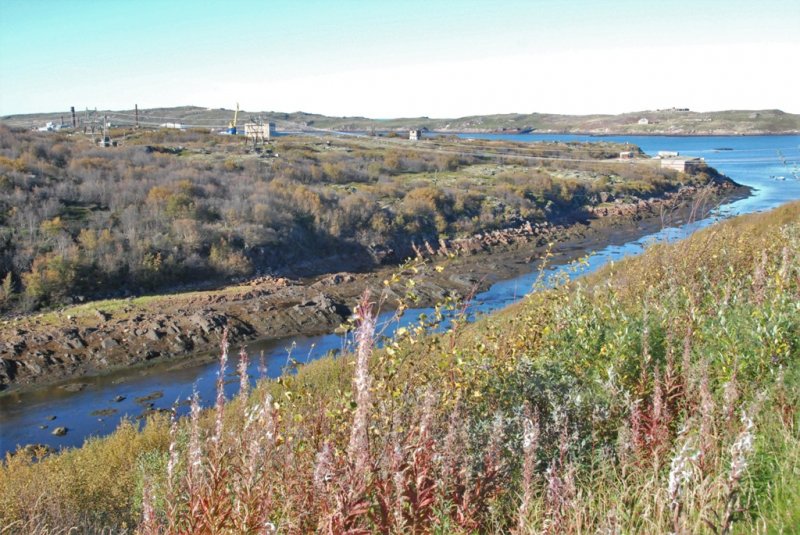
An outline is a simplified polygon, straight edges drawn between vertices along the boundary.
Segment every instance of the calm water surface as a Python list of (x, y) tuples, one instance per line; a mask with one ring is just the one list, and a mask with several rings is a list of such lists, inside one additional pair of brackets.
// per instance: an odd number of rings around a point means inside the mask
[[(206, 404), (213, 402), (217, 368), (214, 362), (176, 370), (174, 363), (165, 363), (149, 370), (127, 371), (104, 377), (79, 379), (87, 385), (81, 392), (70, 393), (58, 388), (48, 388), (25, 394), (12, 394), (0, 398), (0, 455), (28, 443), (47, 444), (56, 448), (81, 445), (87, 437), (104, 435), (113, 431), (124, 416), (134, 418), (142, 413), (144, 407), (134, 399), (159, 391), (164, 396), (152, 401), (155, 408), (167, 408), (177, 401), (186, 399), (195, 387)], [(679, 151), (683, 155), (704, 157), (708, 163), (741, 184), (753, 187), (753, 196), (721, 206), (710, 218), (673, 228), (669, 228), (627, 243), (609, 246), (597, 251), (588, 251), (587, 264), (579, 273), (566, 266), (554, 266), (548, 274), (567, 273), (571, 277), (596, 270), (609, 262), (641, 253), (645, 245), (654, 241), (679, 239), (724, 217), (767, 210), (800, 198), (800, 136), (759, 136), (739, 137), (717, 136), (690, 137), (650, 136), (618, 136), (598, 137), (567, 135), (483, 135), (469, 134), (461, 137), (523, 141), (613, 141), (634, 143), (652, 156), (661, 150)], [(259, 377), (259, 356), (263, 350), (266, 376), (273, 377), (279, 375), (290, 359), (301, 363), (318, 358), (331, 351), (344, 351), (348, 342), (341, 335), (304, 337), (268, 342), (253, 342), (248, 348), (252, 360), (250, 371), (253, 377)], [(535, 270), (525, 275), (494, 284), (490, 289), (476, 296), (472, 308), (473, 315), (498, 310), (518, 300), (530, 290), (538, 275)], [(386, 324), (385, 334), (389, 335), (400, 326), (415, 322), (422, 313), (430, 314), (432, 309), (420, 309), (407, 312), (401, 322)], [(233, 376), (236, 360), (232, 358), (228, 370), (231, 380), (226, 386), (226, 395), (233, 396), (239, 388)], [(58, 425), (70, 429), (65, 437), (55, 437), (50, 433)], [(98, 409), (117, 409), (111, 416), (92, 415)], [(385, 313), (381, 320), (388, 323), (392, 313)], [(125, 396), (122, 402), (112, 401), (117, 396)], [(185, 413), (187, 409), (183, 405), (178, 411)]]

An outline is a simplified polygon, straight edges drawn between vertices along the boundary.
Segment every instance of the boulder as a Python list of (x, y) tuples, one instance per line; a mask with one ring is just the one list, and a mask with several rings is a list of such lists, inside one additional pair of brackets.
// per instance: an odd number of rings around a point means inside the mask
[(119, 342), (113, 338), (112, 337), (108, 337), (103, 339), (101, 343), (101, 347), (104, 349), (111, 349), (119, 346)]
[(0, 359), (0, 382), (9, 382), (13, 380), (16, 376), (17, 367), (17, 363), (15, 360), (5, 359)]
[(145, 335), (145, 336), (148, 340), (157, 341), (164, 337), (166, 335), (162, 332), (154, 329), (152, 330), (148, 330)]

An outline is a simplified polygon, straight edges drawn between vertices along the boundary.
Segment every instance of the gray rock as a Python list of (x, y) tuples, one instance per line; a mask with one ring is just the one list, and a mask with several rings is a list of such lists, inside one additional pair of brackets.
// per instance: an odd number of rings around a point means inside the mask
[(164, 333), (161, 332), (156, 330), (149, 330), (145, 335), (146, 338), (153, 341), (157, 341), (164, 337)]
[(63, 436), (67, 434), (68, 430), (68, 428), (64, 427), (58, 427), (53, 430), (51, 434), (55, 436)]
[(5, 359), (0, 359), (0, 377), (9, 381), (13, 380), (16, 375), (17, 366), (17, 362), (13, 360)]

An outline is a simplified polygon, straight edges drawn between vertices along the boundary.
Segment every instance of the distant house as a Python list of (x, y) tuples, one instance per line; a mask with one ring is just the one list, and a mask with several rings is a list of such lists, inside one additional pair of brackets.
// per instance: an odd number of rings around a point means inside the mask
[(629, 160), (634, 158), (634, 154), (633, 151), (624, 151), (619, 153), (619, 159), (622, 160)]
[(676, 171), (690, 174), (698, 171), (700, 167), (704, 165), (704, 159), (693, 157), (668, 157), (661, 159), (661, 167), (665, 169), (671, 169)]
[(422, 130), (418, 129), (413, 129), (409, 131), (409, 140), (416, 141), (422, 139)]
[(658, 151), (657, 156), (657, 157), (662, 159), (665, 158), (675, 158), (679, 156), (679, 152), (677, 151)]
[(647, 118), (643, 117), (644, 118), (640, 118), (638, 122), (639, 125), (647, 125), (649, 124), (649, 120)]
[(178, 129), (182, 129), (185, 127), (180, 123), (173, 123), (169, 122), (167, 123), (163, 123), (158, 126), (161, 128)]
[(274, 134), (276, 126), (274, 122), (252, 122), (244, 124), (245, 132), (245, 136), (249, 139), (255, 142), (264, 141), (269, 141)]

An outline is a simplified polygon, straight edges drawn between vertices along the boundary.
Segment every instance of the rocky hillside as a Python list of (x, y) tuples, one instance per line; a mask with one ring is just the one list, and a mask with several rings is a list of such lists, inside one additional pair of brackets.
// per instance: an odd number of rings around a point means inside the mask
[[(413, 117), (409, 118), (377, 119), (362, 117), (334, 117), (311, 113), (242, 110), (239, 114), (239, 126), (256, 115), (276, 123), (278, 130), (289, 131), (324, 129), (343, 131), (399, 131), (418, 128), (439, 132), (513, 132), (608, 134), (730, 135), (791, 134), (800, 133), (800, 115), (776, 110), (732, 110), (709, 112), (698, 112), (680, 108), (662, 110), (646, 110), (621, 114), (567, 115), (538, 113), (522, 114), (517, 113), (447, 118)], [(234, 112), (228, 108), (185, 107), (139, 110), (139, 125), (154, 128), (166, 123), (179, 123), (187, 127), (224, 128), (233, 118)], [(5, 116), (0, 121), (11, 126), (40, 127), (49, 121), (71, 123), (71, 116), (68, 110), (59, 112)], [(99, 123), (105, 115), (115, 125), (127, 126), (135, 123), (135, 110), (98, 110), (78, 113), (78, 121)]]

